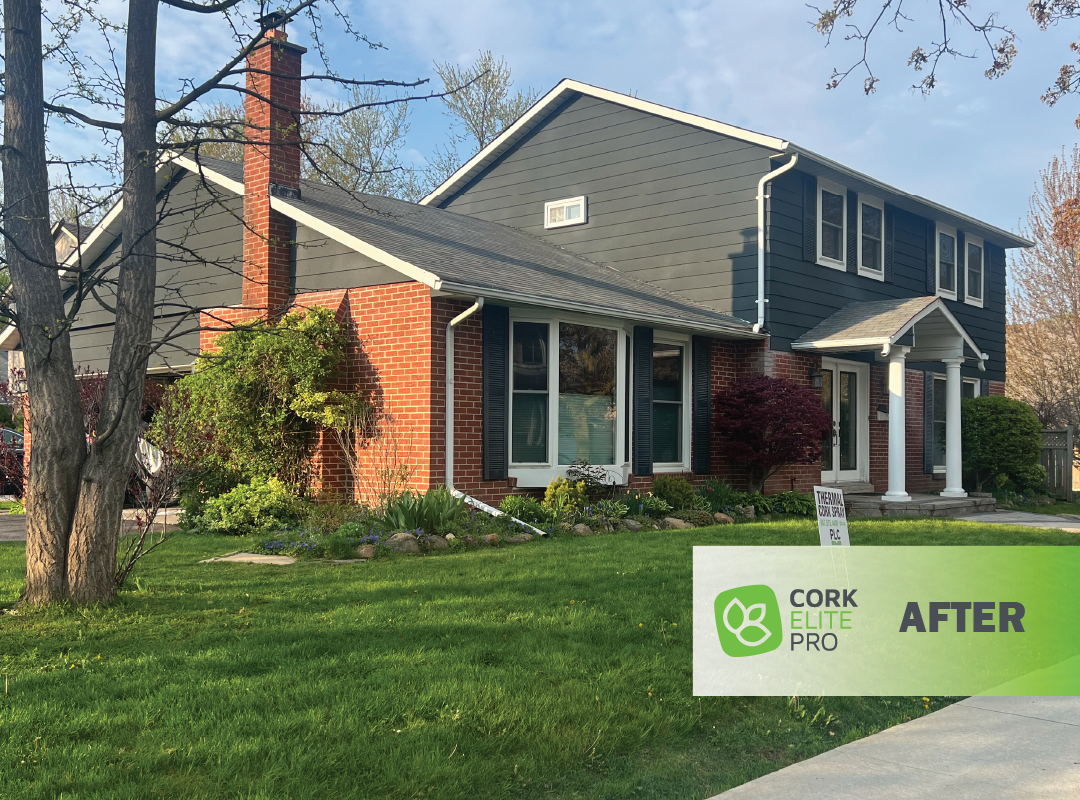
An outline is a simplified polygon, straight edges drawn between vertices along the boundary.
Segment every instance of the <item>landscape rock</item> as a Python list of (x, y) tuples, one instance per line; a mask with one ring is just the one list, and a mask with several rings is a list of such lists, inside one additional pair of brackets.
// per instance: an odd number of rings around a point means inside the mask
[(594, 534), (591, 528), (583, 523), (579, 523), (573, 526), (572, 531), (575, 536), (590, 536)]
[(643, 527), (641, 522), (631, 519), (624, 519), (621, 523), (623, 527), (630, 531), (635, 532), (640, 531)]
[(674, 529), (678, 530), (691, 529), (695, 527), (692, 523), (673, 517), (667, 517), (663, 519), (664, 527), (668, 529)]
[(386, 544), (389, 549), (395, 552), (402, 553), (420, 553), (420, 547), (415, 535), (405, 532), (401, 532), (395, 534), (388, 539)]
[(463, 534), (459, 539), (467, 546), (472, 547), (477, 545), (477, 540), (472, 536), (468, 534)]
[(754, 506), (750, 505), (745, 506), (735, 506), (736, 510), (743, 518), (750, 519), (756, 519), (756, 512)]
[(357, 548), (357, 556), (363, 559), (373, 559), (375, 556), (375, 547), (369, 544)]
[(499, 535), (496, 532), (491, 534), (487, 534), (482, 537), (483, 541), (489, 545), (495, 545), (499, 543), (500, 539)]
[(734, 519), (726, 514), (720, 512), (716, 512), (713, 516), (716, 522), (723, 525), (730, 524), (734, 524)]
[(503, 539), (503, 542), (510, 544), (519, 544), (528, 542), (533, 538), (531, 534), (526, 533), (508, 536)]
[(450, 546), (449, 541), (445, 538), (439, 535), (431, 535), (427, 537), (426, 544), (427, 548), (431, 550), (447, 550)]
[(456, 541), (457, 538), (454, 534), (450, 533), (445, 538), (448, 542), (453, 543), (451, 542)]

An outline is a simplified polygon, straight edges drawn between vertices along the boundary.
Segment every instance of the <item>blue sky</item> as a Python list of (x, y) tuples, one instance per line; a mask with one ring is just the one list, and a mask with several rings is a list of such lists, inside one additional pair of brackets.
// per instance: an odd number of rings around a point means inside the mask
[[(909, 88), (916, 78), (904, 62), (930, 21), (916, 20), (904, 36), (884, 30), (874, 55), (875, 71), (883, 79), (875, 96), (863, 96), (860, 76), (831, 92), (824, 88), (834, 66), (845, 66), (856, 57), (854, 45), (837, 40), (829, 49), (810, 24), (814, 12), (797, 0), (755, 0), (751, 2), (690, 2), (626, 0), (474, 0), (468, 4), (438, 0), (398, 0), (394, 3), (351, 0), (350, 11), (355, 26), (388, 49), (372, 51), (336, 34), (330, 37), (333, 65), (342, 76), (410, 79), (433, 76), (432, 61), (470, 62), (482, 48), (504, 56), (513, 69), (517, 85), (546, 91), (562, 78), (569, 77), (790, 140), (895, 185), (1012, 230), (1023, 217), (1039, 171), (1063, 146), (1071, 148), (1079, 136), (1073, 121), (1080, 112), (1080, 97), (1048, 109), (1038, 98), (1069, 55), (1070, 34), (1080, 36), (1080, 25), (1039, 33), (1019, 4), (1012, 4), (1008, 20), (1020, 33), (1020, 54), (1012, 71), (998, 81), (984, 79), (985, 61), (951, 60), (943, 64), (940, 87), (927, 99)], [(159, 85), (165, 90), (184, 77), (199, 78), (231, 51), (228, 32), (197, 16), (165, 9), (162, 14)], [(437, 101), (414, 107), (410, 150), (418, 161), (443, 139), (448, 122)], [(306, 44), (303, 30), (290, 31), (292, 40)], [(930, 4), (914, 4), (912, 10), (928, 11)], [(104, 0), (106, 6), (120, 7), (119, 0)]]

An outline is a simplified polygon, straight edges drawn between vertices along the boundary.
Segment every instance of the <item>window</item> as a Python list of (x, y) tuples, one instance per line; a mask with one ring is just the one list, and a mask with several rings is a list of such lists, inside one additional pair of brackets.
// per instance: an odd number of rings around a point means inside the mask
[(943, 472), (945, 468), (946, 422), (946, 381), (944, 377), (935, 377), (933, 384), (933, 464), (935, 472)]
[(653, 402), (653, 451), (652, 456), (654, 464), (683, 464), (683, 401), (684, 379), (684, 346), (661, 343), (653, 343), (653, 371), (652, 380)]
[(956, 299), (957, 254), (956, 249), (956, 230), (939, 224), (936, 228), (937, 294), (950, 299)]
[(512, 400), (511, 445), (511, 461), (517, 463), (548, 463), (549, 358), (549, 327), (548, 323), (514, 322), (513, 329)]
[(580, 460), (619, 471), (624, 463), (629, 432), (625, 410), (629, 401), (629, 338), (614, 324), (609, 327), (587, 324), (555, 316), (511, 318), (509, 439), (511, 475), (529, 487), (545, 486), (557, 475), (563, 475), (566, 467)]
[(846, 270), (845, 257), (846, 229), (846, 189), (827, 182), (818, 180), (818, 264)]
[(859, 224), (858, 259), (860, 275), (884, 280), (884, 203), (874, 198), (859, 196)]
[(965, 243), (965, 280), (965, 302), (982, 308), (984, 299), (985, 250), (983, 242), (980, 238), (973, 236), (967, 236)]
[(611, 465), (615, 463), (616, 423), (616, 373), (618, 336), (615, 330), (562, 322), (559, 326), (559, 372), (558, 465), (569, 465), (580, 459), (596, 465)]
[(587, 202), (585, 196), (578, 197), (549, 202), (545, 203), (545, 214), (544, 225), (547, 229), (584, 224), (587, 220)]
[(980, 381), (977, 379), (964, 378), (962, 385), (962, 399), (971, 399), (980, 396)]

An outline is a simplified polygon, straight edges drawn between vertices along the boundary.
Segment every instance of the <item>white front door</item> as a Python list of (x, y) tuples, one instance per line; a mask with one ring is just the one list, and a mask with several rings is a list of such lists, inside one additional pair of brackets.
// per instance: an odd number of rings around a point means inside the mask
[(821, 370), (823, 377), (821, 390), (823, 405), (831, 412), (833, 420), (833, 434), (830, 441), (824, 443), (822, 455), (822, 483), (863, 482), (868, 480), (869, 437), (868, 429), (869, 365), (823, 358)]

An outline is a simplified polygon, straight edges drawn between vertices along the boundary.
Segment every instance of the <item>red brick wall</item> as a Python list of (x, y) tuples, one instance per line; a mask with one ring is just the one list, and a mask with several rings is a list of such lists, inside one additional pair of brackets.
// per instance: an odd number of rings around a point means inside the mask
[(289, 302), (291, 246), (293, 226), (290, 220), (270, 207), (270, 184), (294, 188), (299, 188), (301, 151), (296, 143), (299, 133), (298, 117), (289, 111), (301, 108), (300, 72), (303, 49), (288, 43), (283, 32), (273, 30), (266, 33), (267, 40), (255, 49), (248, 58), (247, 87), (250, 93), (245, 96), (246, 138), (244, 161), (245, 178), (242, 306), (271, 313), (284, 308)]

